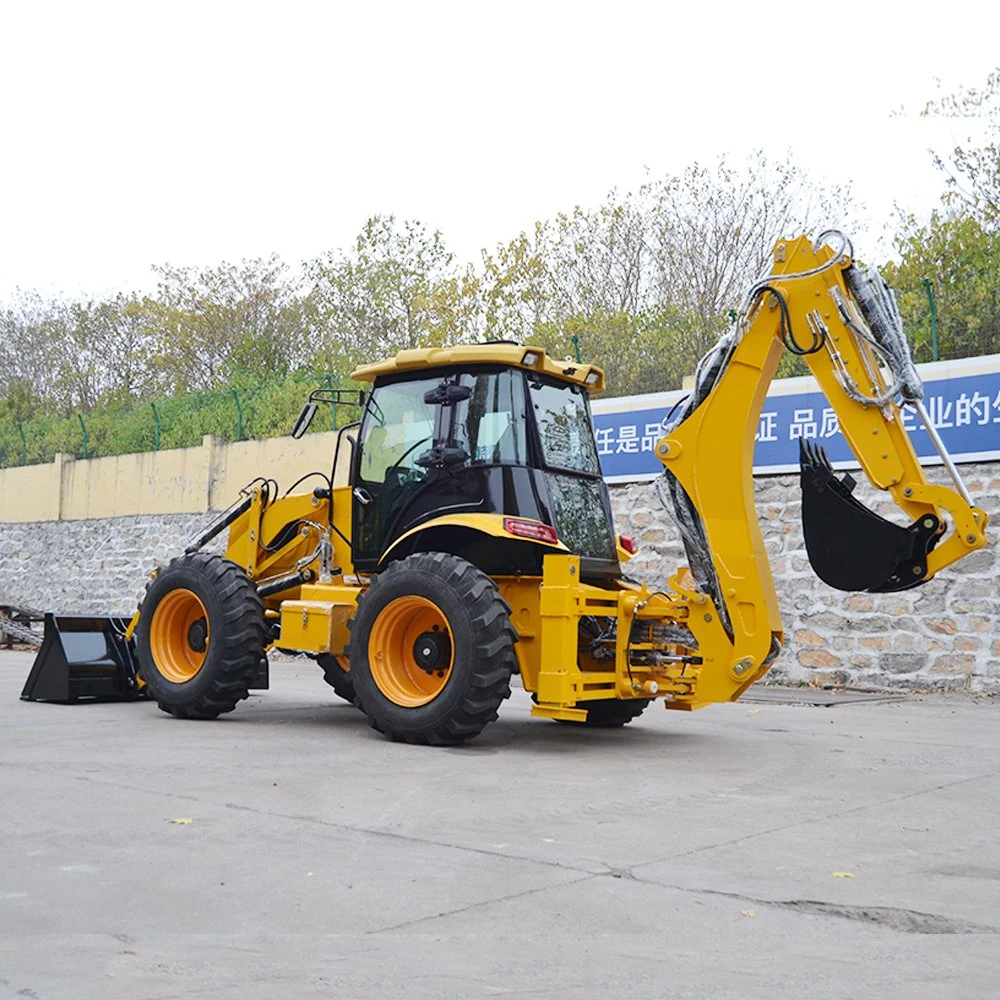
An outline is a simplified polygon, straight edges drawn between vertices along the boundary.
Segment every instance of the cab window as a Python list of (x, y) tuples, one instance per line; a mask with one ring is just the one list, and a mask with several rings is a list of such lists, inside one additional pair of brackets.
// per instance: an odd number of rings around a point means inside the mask
[(397, 383), (380, 386), (371, 398), (365, 424), (365, 432), (360, 461), (360, 478), (367, 483), (384, 484), (389, 468), (424, 473), (415, 460), (432, 445), (435, 420), (435, 407), (423, 401), (424, 394), (440, 380), (433, 379)]
[(536, 381), (531, 383), (529, 396), (534, 412), (543, 454), (543, 459), (546, 466), (600, 476), (600, 467), (595, 445), (590, 412), (585, 391), (577, 386)]

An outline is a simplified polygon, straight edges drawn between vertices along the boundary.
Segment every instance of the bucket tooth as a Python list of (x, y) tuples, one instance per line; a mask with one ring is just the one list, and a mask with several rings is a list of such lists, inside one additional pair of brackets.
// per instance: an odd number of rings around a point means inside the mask
[(889, 592), (907, 589), (923, 582), (927, 571), (927, 555), (938, 539), (939, 520), (933, 515), (925, 515), (905, 528), (886, 520), (860, 502), (853, 494), (856, 481), (848, 473), (838, 479), (823, 448), (813, 442), (800, 439), (800, 453), (803, 532), (810, 562), (818, 577), (832, 587), (845, 591)]

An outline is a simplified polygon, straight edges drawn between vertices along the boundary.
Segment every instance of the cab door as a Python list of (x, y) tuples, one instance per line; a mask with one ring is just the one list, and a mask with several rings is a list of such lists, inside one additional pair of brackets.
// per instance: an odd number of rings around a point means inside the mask
[(414, 492), (426, 479), (429, 471), (416, 462), (419, 457), (431, 449), (434, 438), (436, 407), (424, 402), (424, 395), (440, 381), (439, 376), (435, 378), (388, 382), (376, 386), (368, 402), (360, 430), (353, 495), (353, 544), (355, 565), (362, 569), (373, 568), (384, 550), (391, 526)]

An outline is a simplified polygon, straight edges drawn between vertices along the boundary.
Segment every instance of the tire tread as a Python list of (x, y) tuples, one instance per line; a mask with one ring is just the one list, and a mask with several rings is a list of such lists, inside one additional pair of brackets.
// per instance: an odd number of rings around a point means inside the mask
[(359, 705), (366, 713), (370, 726), (394, 741), (437, 746), (455, 745), (478, 736), (487, 724), (497, 719), (499, 705), (510, 696), (510, 677), (517, 667), (514, 645), (518, 637), (510, 619), (510, 608), (500, 594), (493, 580), (472, 564), (454, 555), (438, 552), (415, 554), (391, 564), (379, 574), (375, 583), (359, 596), (356, 611), (348, 627), (352, 629), (351, 660), (357, 662), (368, 653), (354, 627), (365, 605), (379, 589), (379, 582), (389, 582), (401, 573), (418, 572), (433, 578), (436, 585), (444, 582), (460, 594), (472, 620), (476, 641), (472, 654), (476, 666), (462, 701), (449, 716), (426, 730), (410, 729), (380, 717), (374, 706), (367, 706), (363, 695), (359, 695)]

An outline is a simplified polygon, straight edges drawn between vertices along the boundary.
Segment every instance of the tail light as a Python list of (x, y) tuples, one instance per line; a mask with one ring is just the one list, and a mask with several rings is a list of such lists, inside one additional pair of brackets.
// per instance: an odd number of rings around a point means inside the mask
[(619, 538), (621, 546), (625, 551), (632, 555), (637, 554), (639, 547), (635, 540), (630, 536), (624, 535), (620, 535)]
[(558, 544), (558, 537), (555, 528), (537, 521), (515, 518), (504, 518), (503, 525), (505, 531), (512, 535), (552, 544)]

